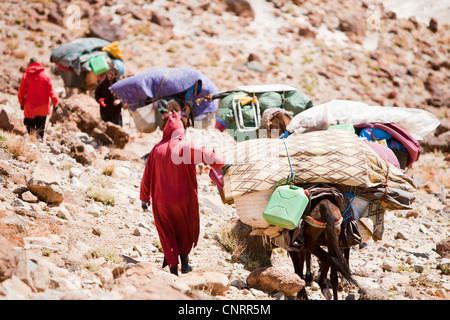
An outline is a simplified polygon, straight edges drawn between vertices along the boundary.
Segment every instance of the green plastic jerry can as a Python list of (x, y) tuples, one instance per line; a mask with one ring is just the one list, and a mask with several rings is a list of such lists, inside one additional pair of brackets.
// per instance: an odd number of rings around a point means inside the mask
[(108, 71), (109, 70), (109, 66), (104, 56), (99, 55), (99, 56), (92, 57), (89, 61), (91, 67), (95, 75), (100, 75)]
[(300, 187), (287, 185), (284, 185), (276, 188), (268, 202), (264, 211), (263, 216), (268, 223), (288, 229), (295, 229), (297, 226), (309, 201), (308, 195), (304, 189)]

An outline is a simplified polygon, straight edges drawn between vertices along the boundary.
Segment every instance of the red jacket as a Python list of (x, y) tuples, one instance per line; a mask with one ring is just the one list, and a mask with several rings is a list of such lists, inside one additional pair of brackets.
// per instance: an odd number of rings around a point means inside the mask
[(31, 64), (26, 68), (26, 72), (23, 74), (18, 93), (18, 99), (21, 106), (24, 106), (24, 117), (33, 119), (37, 116), (46, 116), (51, 114), (51, 108), (50, 99), (54, 106), (58, 105), (59, 101), (57, 96), (54, 90), (50, 76), (41, 64), (36, 62)]
[(162, 140), (154, 146), (148, 158), (141, 182), (140, 195), (140, 200), (146, 202), (152, 200), (153, 216), (165, 257), (163, 267), (167, 264), (172, 267), (178, 264), (178, 254), (188, 254), (197, 243), (200, 230), (200, 224), (196, 168), (196, 164), (202, 163), (207, 164), (216, 169), (223, 167), (225, 163), (223, 159), (205, 147), (196, 146), (185, 140), (184, 128), (179, 113), (173, 113), (169, 118), (165, 126)]

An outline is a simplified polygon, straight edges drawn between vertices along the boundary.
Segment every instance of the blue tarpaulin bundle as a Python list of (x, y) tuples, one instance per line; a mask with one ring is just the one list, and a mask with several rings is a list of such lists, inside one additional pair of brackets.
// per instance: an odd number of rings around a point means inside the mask
[[(123, 79), (111, 86), (112, 92), (124, 102), (128, 104), (131, 110), (134, 111), (139, 107), (147, 104), (149, 100), (157, 98), (168, 97), (178, 94), (187, 90), (193, 86), (199, 80), (201, 80), (201, 91), (195, 98), (201, 98), (209, 95), (218, 93), (218, 89), (212, 81), (206, 76), (200, 72), (189, 68), (151, 68), (134, 76)], [(194, 120), (200, 120), (208, 114), (217, 112), (218, 106), (218, 100), (204, 101), (194, 104), (192, 113)]]

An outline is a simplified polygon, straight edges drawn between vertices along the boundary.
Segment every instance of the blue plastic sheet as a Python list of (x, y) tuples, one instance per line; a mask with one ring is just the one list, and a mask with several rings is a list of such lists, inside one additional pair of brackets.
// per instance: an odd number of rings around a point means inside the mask
[[(124, 102), (128, 104), (131, 110), (135, 110), (149, 99), (156, 98), (166, 97), (180, 93), (192, 87), (198, 80), (202, 80), (202, 89), (196, 98), (199, 98), (218, 93), (218, 89), (212, 81), (206, 76), (200, 72), (189, 68), (151, 68), (147, 70), (131, 77), (120, 80), (111, 86), (112, 92)], [(193, 106), (193, 114), (194, 120), (199, 120), (209, 113), (215, 113), (218, 108), (218, 100), (211, 101), (203, 101)]]

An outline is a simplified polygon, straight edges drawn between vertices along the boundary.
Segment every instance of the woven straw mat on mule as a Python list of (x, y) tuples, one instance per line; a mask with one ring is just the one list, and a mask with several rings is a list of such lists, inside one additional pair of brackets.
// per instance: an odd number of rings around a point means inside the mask
[[(323, 130), (296, 135), (292, 135), (285, 139), (287, 150), (282, 139), (256, 139), (239, 142), (231, 146), (219, 148), (215, 151), (224, 157), (227, 162), (233, 163), (224, 176), (224, 199), (227, 201), (252, 192), (267, 190), (287, 182), (290, 171), (287, 149), (288, 150), (295, 175), (295, 184), (301, 184), (321, 182), (337, 185), (358, 187), (363, 188), (383, 187), (399, 189), (408, 192), (415, 192), (416, 187), (413, 180), (399, 169), (385, 161), (353, 133), (342, 130)], [(386, 209), (390, 209), (388, 202)]]

